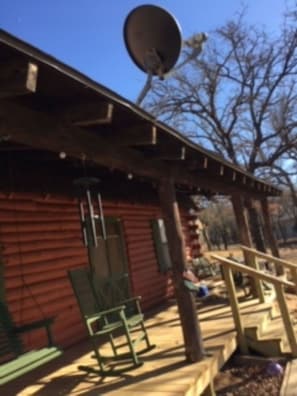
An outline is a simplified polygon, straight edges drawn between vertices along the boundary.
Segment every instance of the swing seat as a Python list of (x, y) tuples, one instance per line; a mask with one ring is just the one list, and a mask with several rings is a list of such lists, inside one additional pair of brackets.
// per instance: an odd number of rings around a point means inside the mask
[[(106, 296), (110, 293), (113, 297), (118, 296), (119, 291), (118, 287), (113, 288), (119, 281), (113, 282), (111, 278), (107, 279), (93, 278), (86, 268), (79, 268), (68, 272), (69, 277), (81, 312), (82, 317), (85, 323), (94, 352), (94, 356), (97, 360), (99, 366), (99, 370), (88, 366), (79, 366), (79, 369), (98, 374), (102, 376), (113, 376), (140, 366), (142, 363), (139, 359), (139, 354), (151, 349), (155, 346), (150, 343), (147, 332), (144, 325), (144, 320), (142, 312), (140, 311), (139, 298), (131, 298), (120, 303), (119, 300), (116, 306), (104, 305), (100, 304), (100, 298), (95, 289), (94, 283), (97, 283), (97, 288), (101, 290), (101, 297)], [(101, 347), (107, 340), (109, 342), (111, 354), (107, 355), (101, 353)], [(145, 348), (140, 351), (136, 351), (136, 345), (141, 342), (145, 342)], [(134, 301), (137, 311), (132, 313), (128, 305)], [(125, 341), (116, 342), (116, 338), (123, 334)], [(110, 304), (115, 301), (111, 299)]]
[[(0, 301), (0, 386), (5, 384), (42, 365), (61, 355), (63, 353), (60, 349), (53, 345), (53, 341), (50, 327), (53, 322), (53, 318), (46, 319), (29, 323), (22, 326), (16, 326), (13, 322), (12, 318), (5, 304)], [(47, 334), (48, 343), (47, 347), (27, 352), (24, 351), (20, 335), (40, 328), (44, 328)]]

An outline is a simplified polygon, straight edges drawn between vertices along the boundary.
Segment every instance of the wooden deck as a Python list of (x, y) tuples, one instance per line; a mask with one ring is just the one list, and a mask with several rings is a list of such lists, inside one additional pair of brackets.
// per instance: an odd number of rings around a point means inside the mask
[[(136, 395), (157, 396), (196, 396), (202, 394), (209, 383), (236, 348), (236, 338), (230, 308), (226, 302), (220, 304), (216, 299), (209, 302), (199, 303), (197, 305), (205, 346), (210, 355), (199, 363), (187, 364), (184, 359), (184, 352), (182, 335), (176, 305), (173, 304), (154, 314), (146, 321), (150, 337), (157, 347), (142, 356), (143, 366), (116, 377), (102, 378), (77, 370), (79, 364), (96, 366), (87, 342), (81, 344), (66, 351), (62, 357), (35, 371), (5, 386), (1, 393), (7, 396), (13, 395), (26, 396), (39, 395), (44, 396), (61, 395), (132, 396)], [(255, 301), (250, 300), (242, 303), (244, 316), (248, 316), (256, 311)]]

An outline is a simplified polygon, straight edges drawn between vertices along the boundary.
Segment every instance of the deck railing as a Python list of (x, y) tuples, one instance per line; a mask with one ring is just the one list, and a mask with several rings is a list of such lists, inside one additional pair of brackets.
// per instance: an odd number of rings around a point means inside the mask
[(266, 253), (261, 252), (255, 249), (254, 249), (241, 245), (241, 249), (245, 252), (247, 252), (256, 260), (257, 257), (264, 259), (277, 265), (280, 265), (289, 269), (291, 274), (292, 280), (295, 284), (295, 291), (297, 295), (297, 264), (295, 264), (286, 260), (279, 258), (273, 256)]
[(263, 272), (220, 256), (212, 254), (211, 257), (216, 260), (223, 267), (224, 277), (230, 297), (230, 303), (238, 338), (239, 347), (242, 353), (247, 354), (248, 352), (248, 344), (244, 332), (244, 328), (235, 286), (232, 271), (238, 271), (242, 273), (247, 274), (251, 277), (260, 281), (265, 281), (274, 285), (275, 291), (286, 333), (293, 357), (297, 357), (297, 342), (293, 324), (291, 319), (284, 292), (284, 286), (293, 287), (294, 283), (278, 278), (277, 277)]

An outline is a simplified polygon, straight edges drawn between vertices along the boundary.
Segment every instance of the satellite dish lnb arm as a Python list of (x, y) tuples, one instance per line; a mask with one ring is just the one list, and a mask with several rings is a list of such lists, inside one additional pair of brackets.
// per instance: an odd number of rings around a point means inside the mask
[(139, 107), (140, 106), (142, 102), (151, 88), (152, 84), (152, 76), (153, 78), (151, 71), (149, 74), (148, 72), (147, 78), (145, 84), (140, 93), (136, 101), (136, 103)]

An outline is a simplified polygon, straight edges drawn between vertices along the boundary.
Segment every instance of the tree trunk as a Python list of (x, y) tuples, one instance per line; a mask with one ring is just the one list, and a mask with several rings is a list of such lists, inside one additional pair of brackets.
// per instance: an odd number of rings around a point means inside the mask
[(255, 245), (256, 249), (262, 252), (266, 252), (266, 247), (263, 232), (263, 230), (259, 214), (257, 210), (254, 205), (253, 201), (251, 199), (247, 199), (246, 202), (246, 206), (248, 211), (252, 237)]
[[(264, 233), (267, 241), (271, 250), (272, 255), (279, 258), (280, 256), (278, 247), (276, 239), (275, 239), (272, 227), (269, 211), (268, 203), (267, 198), (265, 198), (261, 200), (261, 207), (263, 215), (264, 225)], [(284, 268), (280, 265), (276, 265), (276, 271), (277, 275), (283, 275), (284, 273)]]
[(196, 362), (202, 359), (205, 355), (203, 346), (202, 337), (199, 320), (197, 314), (192, 294), (184, 287), (182, 275), (186, 267), (186, 257), (185, 244), (182, 229), (180, 215), (176, 197), (174, 182), (172, 179), (163, 179), (160, 181), (159, 192), (160, 202), (164, 218), (169, 249), (172, 265), (172, 270), (173, 280), (179, 313), (181, 322), (185, 346), (186, 361), (191, 362)]

